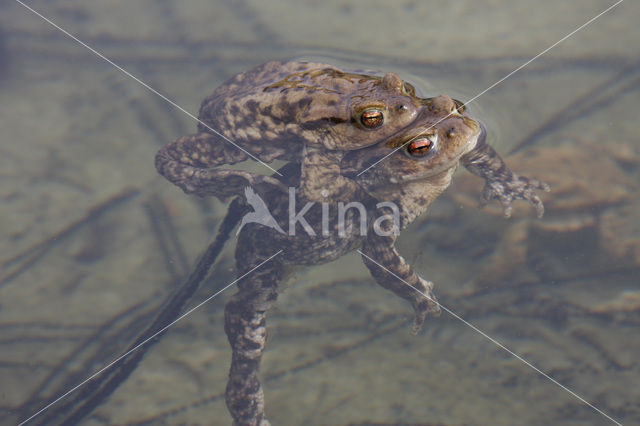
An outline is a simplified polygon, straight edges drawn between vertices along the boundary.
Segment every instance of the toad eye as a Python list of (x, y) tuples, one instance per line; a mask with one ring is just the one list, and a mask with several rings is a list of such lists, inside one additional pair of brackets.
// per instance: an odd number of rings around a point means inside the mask
[(368, 109), (363, 111), (360, 117), (360, 121), (363, 126), (369, 129), (377, 128), (383, 124), (384, 120), (384, 115), (382, 110), (378, 109)]
[(415, 139), (410, 142), (407, 146), (407, 152), (410, 156), (417, 157), (421, 157), (425, 156), (432, 151), (435, 147), (437, 140), (437, 133), (426, 136), (422, 136)]

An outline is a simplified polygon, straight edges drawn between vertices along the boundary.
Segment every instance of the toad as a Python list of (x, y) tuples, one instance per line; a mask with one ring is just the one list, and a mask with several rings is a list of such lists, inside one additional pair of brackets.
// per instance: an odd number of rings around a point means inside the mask
[[(410, 302), (415, 312), (413, 332), (417, 332), (428, 315), (438, 315), (441, 310), (433, 292), (433, 284), (418, 275), (393, 246), (400, 231), (425, 211), (431, 202), (448, 187), (458, 163), (485, 179), (483, 201), (498, 199), (509, 217), (513, 199), (526, 199), (534, 205), (540, 218), (544, 210), (535, 189), (549, 189), (545, 183), (520, 176), (509, 170), (497, 153), (486, 142), (484, 127), (469, 116), (463, 104), (445, 95), (428, 98), (419, 97), (415, 88), (395, 74), (356, 73), (318, 62), (270, 62), (231, 78), (201, 103), (199, 132), (176, 139), (158, 152), (155, 163), (159, 173), (188, 193), (224, 198), (245, 193), (252, 207), (268, 211), (270, 218), (262, 224), (243, 221), (235, 254), (238, 273), (238, 289), (225, 306), (225, 331), (232, 348), (232, 359), (225, 401), (236, 425), (266, 425), (263, 390), (258, 378), (259, 365), (266, 341), (266, 313), (278, 297), (278, 287), (292, 266), (317, 264), (330, 261), (356, 249), (378, 284)], [(236, 164), (251, 158), (266, 163), (281, 159), (287, 164), (270, 176), (219, 166)], [(252, 208), (246, 207), (228, 214), (238, 218)]]

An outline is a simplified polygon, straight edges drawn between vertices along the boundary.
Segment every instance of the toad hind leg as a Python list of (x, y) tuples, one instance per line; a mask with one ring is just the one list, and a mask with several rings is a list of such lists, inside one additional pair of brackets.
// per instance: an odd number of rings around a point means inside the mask
[(246, 152), (229, 144), (216, 135), (208, 133), (198, 133), (184, 136), (171, 142), (157, 153), (155, 163), (158, 172), (180, 188), (186, 193), (194, 193), (201, 196), (213, 195), (222, 199), (230, 196), (241, 195), (245, 187), (249, 186), (266, 190), (277, 188), (286, 193), (286, 188), (274, 177), (251, 173), (246, 171), (218, 168), (223, 165), (232, 165), (246, 160), (250, 157)]
[[(236, 425), (268, 426), (269, 422), (264, 417), (264, 393), (258, 377), (260, 361), (266, 343), (266, 313), (277, 298), (277, 286), (282, 277), (282, 266), (277, 260), (272, 260), (255, 270), (238, 282), (238, 292), (232, 296), (225, 307), (225, 331), (232, 348), (232, 360), (226, 392), (226, 403)], [(251, 270), (253, 265), (239, 267), (239, 275)]]

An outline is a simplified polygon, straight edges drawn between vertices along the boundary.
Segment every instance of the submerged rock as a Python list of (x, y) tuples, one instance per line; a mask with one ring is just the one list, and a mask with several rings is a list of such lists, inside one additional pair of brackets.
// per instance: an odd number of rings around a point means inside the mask
[[(480, 272), (463, 290), (463, 294), (473, 294), (483, 289), (533, 282), (543, 279), (553, 279), (606, 271), (615, 268), (640, 266), (640, 211), (638, 175), (640, 162), (638, 155), (629, 147), (620, 143), (598, 143), (579, 141), (573, 143), (552, 147), (537, 147), (508, 159), (508, 164), (515, 169), (538, 176), (550, 185), (552, 191), (541, 195), (547, 211), (542, 221), (528, 218), (524, 202), (514, 206), (514, 219), (506, 224), (493, 253), (488, 256)], [(449, 192), (456, 203), (471, 207), (478, 204), (477, 182), (470, 176), (461, 176), (456, 182), (457, 187)], [(488, 220), (504, 220), (499, 205), (488, 205), (483, 212), (489, 216)]]

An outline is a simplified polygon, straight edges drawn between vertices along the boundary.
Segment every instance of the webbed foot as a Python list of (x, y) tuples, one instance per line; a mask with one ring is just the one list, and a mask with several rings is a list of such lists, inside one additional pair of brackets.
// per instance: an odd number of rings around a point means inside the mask
[(440, 305), (433, 291), (434, 284), (431, 282), (419, 277), (419, 283), (413, 286), (416, 291), (416, 296), (413, 300), (412, 306), (413, 305), (415, 314), (414, 321), (411, 332), (415, 335), (420, 331), (427, 316), (431, 316), (438, 317), (441, 313)]
[(517, 175), (516, 173), (512, 173), (508, 180), (487, 180), (483, 190), (482, 197), (481, 206), (484, 206), (489, 201), (496, 199), (502, 204), (504, 215), (507, 219), (511, 216), (513, 200), (519, 199), (528, 200), (535, 208), (538, 219), (542, 217), (544, 213), (544, 206), (540, 198), (535, 191), (537, 190), (550, 191), (550, 186), (540, 180)]

